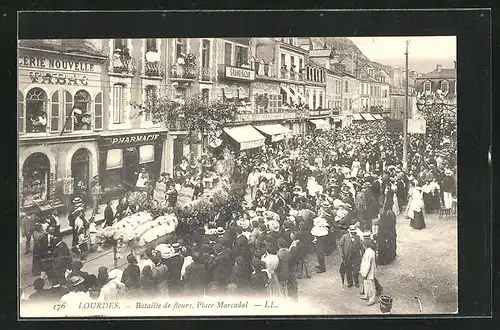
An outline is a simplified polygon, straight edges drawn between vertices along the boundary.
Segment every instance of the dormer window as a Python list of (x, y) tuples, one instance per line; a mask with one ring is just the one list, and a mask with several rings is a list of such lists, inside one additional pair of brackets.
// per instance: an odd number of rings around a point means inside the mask
[(449, 91), (449, 82), (445, 80), (441, 82), (441, 89), (444, 93)]

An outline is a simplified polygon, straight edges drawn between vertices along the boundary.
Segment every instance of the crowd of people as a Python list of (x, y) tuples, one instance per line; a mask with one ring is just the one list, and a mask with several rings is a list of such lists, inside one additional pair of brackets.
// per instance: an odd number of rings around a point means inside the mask
[[(298, 279), (311, 277), (310, 254), (314, 253), (317, 260), (316, 273), (326, 272), (325, 256), (338, 252), (342, 260), (338, 267), (343, 283), (347, 279), (347, 287), (363, 287), (360, 297), (371, 306), (382, 291), (376, 277), (376, 266), (390, 264), (397, 256), (396, 218), (402, 214), (408, 218), (410, 227), (418, 230), (426, 228), (424, 215), (442, 209), (452, 209), (456, 200), (456, 149), (453, 140), (445, 136), (439, 146), (427, 144), (426, 136), (410, 135), (407, 167), (402, 161), (402, 141), (399, 133), (387, 131), (383, 122), (356, 123), (343, 129), (321, 131), (305, 137), (296, 137), (252, 153), (241, 152), (231, 160), (232, 179), (247, 186), (247, 196), (237, 208), (221, 209), (214, 218), (207, 218), (192, 231), (179, 230), (175, 243), (158, 245), (142, 254), (129, 253), (125, 270), (100, 268), (96, 275), (82, 272), (82, 261), (72, 261), (70, 250), (51, 228), (47, 234), (43, 228), (34, 231), (45, 237), (43, 242), (55, 257), (47, 269), (46, 276), (35, 280), (36, 292), (29, 299), (101, 299), (106, 300), (135, 296), (159, 297), (172, 296), (247, 296), (298, 299)], [(104, 226), (111, 225), (125, 215), (138, 211), (122, 200), (116, 210), (106, 208)], [(52, 283), (52, 289), (45, 289), (45, 277)], [(79, 246), (80, 242), (77, 231), (73, 246)], [(198, 190), (193, 199), (204, 194)], [(59, 289), (64, 284), (68, 291)], [(161, 178), (169, 181), (169, 175)], [(198, 181), (200, 190), (204, 184)], [(180, 228), (184, 220), (180, 217)]]

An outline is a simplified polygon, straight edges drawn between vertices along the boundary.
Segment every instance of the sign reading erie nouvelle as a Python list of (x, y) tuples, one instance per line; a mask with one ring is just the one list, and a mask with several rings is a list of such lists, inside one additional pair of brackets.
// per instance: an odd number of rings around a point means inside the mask
[(38, 70), (29, 72), (28, 75), (32, 83), (66, 85), (88, 85), (88, 79), (86, 75), (69, 74), (49, 72), (44, 72), (37, 69), (42, 69), (60, 71), (69, 71), (87, 73), (100, 73), (100, 67), (90, 63), (67, 59), (49, 58), (44, 58), (29, 56), (20, 56), (18, 63), (19, 67), (28, 67)]

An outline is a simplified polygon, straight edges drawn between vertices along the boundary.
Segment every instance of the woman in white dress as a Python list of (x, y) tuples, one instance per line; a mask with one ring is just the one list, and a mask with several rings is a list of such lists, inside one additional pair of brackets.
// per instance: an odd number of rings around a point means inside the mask
[(351, 171), (351, 177), (357, 177), (359, 171), (361, 167), (361, 164), (358, 158), (357, 158), (352, 162)]
[(266, 268), (263, 270), (268, 274), (269, 280), (267, 287), (267, 291), (270, 298), (283, 298), (283, 293), (279, 281), (275, 272), (278, 267), (279, 263), (279, 259), (277, 255), (277, 248), (269, 245), (266, 249), (266, 253), (262, 256), (261, 261), (265, 262)]
[(416, 187), (412, 194), (412, 199), (410, 207), (410, 226), (414, 229), (418, 229), (418, 230), (426, 228), (423, 212), (424, 208), (424, 203), (422, 193), (422, 187)]

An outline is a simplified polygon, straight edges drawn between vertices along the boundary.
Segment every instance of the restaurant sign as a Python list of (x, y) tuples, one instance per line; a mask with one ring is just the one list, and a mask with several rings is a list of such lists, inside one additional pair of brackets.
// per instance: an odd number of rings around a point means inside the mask
[(226, 77), (229, 78), (239, 79), (246, 80), (255, 80), (255, 72), (252, 70), (234, 67), (227, 66), (226, 69)]
[(114, 147), (115, 146), (124, 146), (134, 144), (138, 144), (149, 143), (157, 141), (160, 137), (160, 133), (151, 133), (149, 134), (139, 134), (122, 136), (104, 137), (102, 141), (102, 145)]

